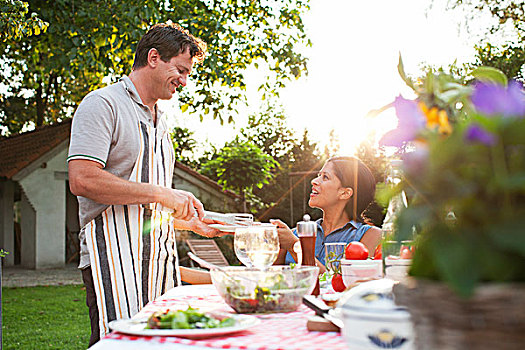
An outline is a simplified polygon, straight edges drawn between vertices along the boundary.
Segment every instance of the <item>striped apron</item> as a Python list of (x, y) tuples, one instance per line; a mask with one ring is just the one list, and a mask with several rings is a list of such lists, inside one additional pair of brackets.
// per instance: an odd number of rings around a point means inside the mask
[[(170, 215), (159, 203), (145, 205), (112, 205), (85, 226), (85, 230), (99, 314), (100, 337), (109, 332), (108, 323), (112, 320), (131, 317), (150, 301), (174, 287), (180, 285), (180, 276), (174, 231)], [(157, 129), (137, 119), (141, 140), (141, 148), (129, 181), (155, 184), (171, 188), (174, 168), (174, 150), (167, 131), (166, 123), (160, 119)]]

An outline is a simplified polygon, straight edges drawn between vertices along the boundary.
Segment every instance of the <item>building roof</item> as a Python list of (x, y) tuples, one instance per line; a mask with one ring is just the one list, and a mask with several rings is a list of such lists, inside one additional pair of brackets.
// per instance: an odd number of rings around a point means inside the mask
[(0, 139), (0, 178), (5, 178), (10, 179), (22, 170), (69, 138), (71, 125), (71, 118), (65, 121), (57, 124), (44, 126), (31, 131)]
[(206, 176), (199, 173), (193, 169), (179, 161), (176, 161), (175, 166), (196, 178), (197, 178), (215, 188), (221, 191), (231, 197), (236, 198), (240, 198), (240, 196), (229, 190), (224, 190), (221, 185)]

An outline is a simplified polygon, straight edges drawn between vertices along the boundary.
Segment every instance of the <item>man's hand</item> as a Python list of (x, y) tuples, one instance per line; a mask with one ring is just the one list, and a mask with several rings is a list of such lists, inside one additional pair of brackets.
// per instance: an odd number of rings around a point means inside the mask
[(291, 250), (294, 244), (299, 241), (299, 238), (293, 234), (292, 230), (283, 222), (277, 219), (270, 219), (270, 223), (271, 223), (277, 226), (277, 230), (279, 238), (280, 247), (285, 250)]
[(202, 236), (209, 238), (220, 237), (228, 234), (228, 233), (213, 228), (208, 225), (211, 224), (218, 223), (217, 221), (205, 219), (206, 220), (202, 220), (197, 217), (194, 217), (187, 221), (185, 220), (180, 220), (174, 219), (174, 225), (176, 229), (190, 230)]
[(185, 191), (174, 189), (164, 188), (163, 194), (160, 202), (163, 206), (174, 209), (172, 216), (176, 219), (189, 221), (193, 219), (197, 212), (198, 219), (202, 219), (204, 216), (204, 208), (202, 204), (192, 193)]

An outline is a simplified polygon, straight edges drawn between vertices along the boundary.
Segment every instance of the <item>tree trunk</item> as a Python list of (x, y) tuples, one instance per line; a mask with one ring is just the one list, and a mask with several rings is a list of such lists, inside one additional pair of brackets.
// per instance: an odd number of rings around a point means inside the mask
[(42, 126), (43, 125), (44, 117), (44, 112), (45, 108), (44, 106), (43, 95), (42, 97), (43, 89), (41, 82), (36, 89), (35, 93), (36, 105), (36, 110), (37, 114), (36, 119), (36, 127)]

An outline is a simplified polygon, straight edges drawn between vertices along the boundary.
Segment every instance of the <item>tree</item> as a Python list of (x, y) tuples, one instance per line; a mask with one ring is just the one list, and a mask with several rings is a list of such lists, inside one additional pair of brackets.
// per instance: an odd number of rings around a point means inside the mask
[(271, 156), (278, 161), (290, 152), (295, 140), (292, 130), (286, 125), (286, 116), (281, 106), (272, 103), (268, 103), (261, 112), (248, 116), (248, 125), (240, 130), (241, 138), (253, 143), (259, 147), (267, 154)]
[(340, 149), (340, 143), (338, 138), (336, 134), (335, 133), (335, 129), (332, 129), (329, 134), (329, 143), (325, 146), (324, 151), (324, 156), (327, 160), (328, 159), (333, 156), (337, 155)]
[[(508, 21), (512, 22), (513, 26), (521, 32), (525, 31), (525, 27), (523, 26), (525, 23), (525, 1), (521, 0), (509, 0), (505, 1), (497, 0), (455, 0), (450, 2), (453, 8), (455, 8), (463, 6), (480, 11), (488, 11), (499, 20), (499, 24), (502, 24)], [(499, 28), (492, 28), (493, 31)]]
[(246, 201), (246, 196), (251, 194), (255, 187), (260, 188), (270, 180), (273, 176), (272, 171), (278, 164), (271, 156), (266, 154), (258, 147), (252, 143), (246, 141), (242, 141), (238, 138), (227, 144), (221, 149), (209, 160), (202, 164), (201, 172), (206, 175), (216, 179), (220, 185), (241, 195), (244, 206), (244, 211), (247, 212)]
[(1, 40), (3, 43), (9, 39), (16, 41), (28, 36), (38, 35), (42, 32), (45, 32), (48, 26), (48, 23), (41, 20), (35, 12), (29, 14), (28, 3), (24, 1), (16, 0), (0, 0), (0, 32), (2, 33)]
[(49, 24), (48, 30), (38, 37), (30, 36), (20, 41), (10, 38), (0, 44), (0, 60), (6, 67), (0, 73), (0, 82), (8, 87), (8, 92), (1, 96), (0, 115), (1, 122), (13, 133), (32, 123), (37, 126), (58, 121), (71, 116), (76, 106), (87, 92), (115, 81), (130, 70), (136, 45), (149, 26), (172, 19), (208, 43), (209, 54), (202, 67), (195, 69), (192, 78), (196, 83), (194, 91), (181, 90), (180, 98), (183, 110), (198, 111), (218, 119), (231, 121), (233, 112), (239, 103), (246, 102), (244, 70), (252, 64), (268, 70), (268, 80), (261, 85), (264, 94), (278, 94), (278, 89), (291, 79), (298, 78), (306, 69), (306, 58), (296, 51), (300, 46), (311, 45), (305, 34), (301, 16), (309, 9), (308, 0), (286, 0), (279, 2), (208, 0), (134, 0), (122, 1), (100, 0), (52, 1), (28, 0), (29, 9)]
[(322, 158), (319, 153), (316, 143), (310, 140), (306, 129), (301, 138), (290, 140), (290, 151), (278, 159), (280, 165), (273, 180), (262, 188), (255, 191), (255, 194), (265, 203), (270, 207), (263, 210), (258, 213), (258, 220), (265, 221), (271, 218), (279, 218), (292, 227), (306, 212), (313, 218), (320, 217), (321, 213), (318, 209), (309, 208), (307, 204), (310, 191), (311, 181), (316, 175), (322, 166)]
[(197, 143), (197, 142), (193, 137), (194, 132), (189, 130), (190, 129), (175, 126), (170, 134), (170, 135), (175, 151), (175, 157), (177, 161), (180, 161), (187, 165), (193, 166), (195, 165), (190, 156), (193, 152)]
[[(376, 184), (384, 183), (388, 164), (388, 160), (383, 149), (378, 148), (374, 143), (375, 138), (375, 134), (371, 133), (366, 139), (359, 144), (356, 150), (355, 155), (368, 166), (375, 178)], [(383, 223), (385, 209), (375, 201), (365, 210), (364, 216), (373, 224), (380, 227)]]
[(508, 40), (508, 33), (502, 30), (504, 24), (509, 23), (514, 27), (518, 41), (512, 44), (493, 45), (485, 40), (475, 46), (477, 52), (474, 66), (490, 66), (501, 70), (507, 77), (524, 81), (525, 69), (525, 0), (510, 0), (506, 1), (496, 0), (455, 0), (451, 2), (451, 8), (458, 8), (462, 7), (470, 10), (474, 9), (474, 13), (480, 13), (483, 11), (488, 11), (499, 21), (489, 29), (489, 33), (496, 35), (501, 32), (504, 39)]
[(475, 66), (488, 66), (496, 68), (502, 71), (508, 78), (525, 81), (525, 74), (524, 70), (525, 64), (525, 45), (520, 46), (518, 45), (506, 45), (502, 47), (498, 47), (486, 42), (485, 46), (479, 45), (475, 46), (477, 51), (476, 57)]

